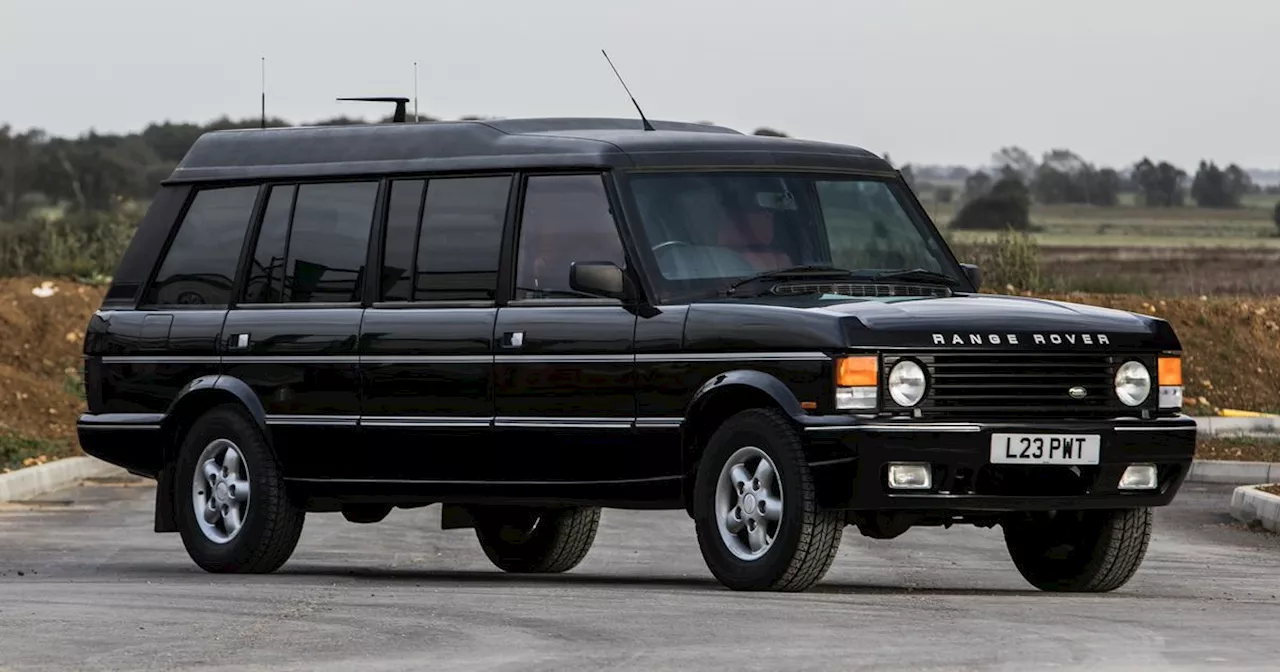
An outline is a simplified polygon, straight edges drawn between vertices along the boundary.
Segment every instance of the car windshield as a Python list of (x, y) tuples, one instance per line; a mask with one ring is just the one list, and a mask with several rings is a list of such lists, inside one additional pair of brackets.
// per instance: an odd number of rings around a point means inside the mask
[(919, 268), (960, 280), (962, 272), (933, 228), (904, 204), (901, 186), (891, 181), (858, 176), (800, 173), (724, 172), (633, 173), (627, 181), (640, 217), (646, 244), (652, 249), (660, 278), (655, 278), (666, 296), (722, 290), (745, 277), (800, 266), (831, 267), (869, 273)]

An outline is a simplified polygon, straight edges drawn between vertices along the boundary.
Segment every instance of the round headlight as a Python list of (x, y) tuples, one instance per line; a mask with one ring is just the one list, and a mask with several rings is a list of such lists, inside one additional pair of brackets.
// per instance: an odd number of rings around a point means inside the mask
[(1152, 386), (1150, 374), (1146, 366), (1137, 361), (1128, 361), (1118, 369), (1115, 378), (1115, 387), (1118, 398), (1127, 406), (1140, 406), (1148, 397)]
[(925, 394), (926, 388), (926, 376), (920, 365), (913, 361), (905, 360), (895, 365), (891, 370), (888, 379), (888, 390), (891, 397), (900, 407), (912, 407), (921, 401)]

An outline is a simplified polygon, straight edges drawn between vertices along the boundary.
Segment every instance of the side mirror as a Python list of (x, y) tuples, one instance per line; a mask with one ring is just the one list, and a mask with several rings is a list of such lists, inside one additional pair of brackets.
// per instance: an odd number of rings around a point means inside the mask
[(613, 262), (576, 262), (571, 263), (569, 276), (570, 288), (576, 291), (591, 295), (623, 300), (627, 298), (626, 284), (623, 270)]
[(982, 285), (982, 274), (980, 269), (977, 265), (973, 264), (962, 263), (961, 265), (968, 279), (976, 291), (980, 289)]

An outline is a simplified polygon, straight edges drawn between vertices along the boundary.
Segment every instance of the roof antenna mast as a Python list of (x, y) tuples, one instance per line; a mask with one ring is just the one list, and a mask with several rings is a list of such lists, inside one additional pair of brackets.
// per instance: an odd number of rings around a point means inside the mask
[(418, 97), (418, 62), (414, 61), (413, 65), (414, 77), (414, 97), (413, 101), (414, 109), (414, 120), (417, 124), (420, 120), (419, 116)]
[(262, 129), (266, 129), (265, 77), (265, 57), (261, 57), (261, 117), (260, 124)]
[(638, 113), (643, 124), (644, 131), (652, 131), (656, 130), (650, 123), (645, 116), (642, 110), (627, 86), (625, 82), (613, 64), (606, 51), (602, 49), (602, 53), (620, 83), (630, 98)]

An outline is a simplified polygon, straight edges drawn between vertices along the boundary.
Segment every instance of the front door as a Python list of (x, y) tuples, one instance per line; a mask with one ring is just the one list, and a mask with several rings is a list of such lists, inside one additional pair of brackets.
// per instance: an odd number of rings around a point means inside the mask
[(569, 267), (573, 261), (611, 261), (625, 267), (625, 256), (602, 176), (597, 174), (539, 175), (527, 177), (514, 261), (515, 283), (510, 301), (499, 309), (493, 336), (495, 344), (495, 452), (501, 459), (490, 467), (496, 481), (614, 481), (665, 475), (663, 467), (631, 458), (635, 441), (635, 358), (633, 345), (637, 314), (617, 300), (584, 297), (569, 288)]
[(341, 478), (369, 458), (359, 445), (358, 426), (361, 404), (357, 342), (362, 317), (361, 292), (369, 238), (379, 187), (378, 181), (363, 181), (271, 186), (239, 303), (228, 314), (222, 334), (224, 375), (245, 382), (256, 394), (264, 408), (276, 453), (288, 478)]

